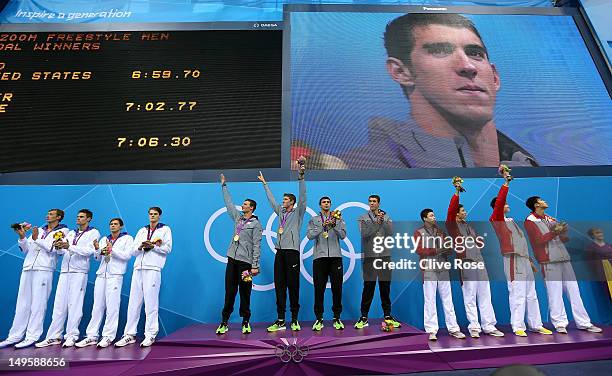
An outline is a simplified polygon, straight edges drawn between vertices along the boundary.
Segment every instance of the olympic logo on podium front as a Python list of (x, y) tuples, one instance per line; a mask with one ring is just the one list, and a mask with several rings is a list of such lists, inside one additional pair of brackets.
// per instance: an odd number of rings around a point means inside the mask
[[(223, 263), (227, 263), (227, 257), (222, 255), (214, 249), (210, 239), (211, 229), (216, 219), (228, 211), (223, 207), (213, 213), (206, 222), (204, 229), (204, 242), (207, 252), (216, 260)], [(343, 282), (346, 282), (350, 277), (355, 269), (356, 261), (361, 258), (361, 253), (356, 253), (354, 245), (347, 234), (346, 238), (342, 240), (343, 245), (341, 245), (342, 255), (349, 259), (349, 265), (343, 276)], [(312, 257), (314, 249), (312, 244), (308, 250), (304, 250), (310, 240), (305, 236), (300, 243), (300, 251), (301, 255), (300, 262), (300, 270), (302, 275), (309, 283), (313, 284), (313, 278), (309, 273), (304, 266), (304, 260)], [(278, 235), (272, 228), (273, 223), (277, 217), (276, 213), (272, 213), (268, 219), (262, 234), (271, 252), (275, 254), (274, 240)], [(341, 211), (353, 207), (369, 210), (369, 205), (359, 202), (347, 202), (338, 206), (336, 209)], [(274, 289), (274, 282), (261, 285), (253, 283), (253, 289), (257, 291), (266, 291)], [(307, 206), (306, 212), (313, 217), (319, 214)], [(305, 215), (304, 222), (305, 227), (310, 219), (310, 218)], [(236, 206), (237, 210), (241, 210), (241, 206)], [(328, 281), (327, 288), (332, 287)]]

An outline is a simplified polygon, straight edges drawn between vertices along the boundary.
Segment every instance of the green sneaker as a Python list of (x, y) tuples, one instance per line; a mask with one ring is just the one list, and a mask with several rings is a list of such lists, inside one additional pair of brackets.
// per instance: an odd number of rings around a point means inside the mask
[(365, 327), (369, 326), (367, 317), (363, 317), (363, 316), (354, 324), (355, 329), (361, 329)]
[(323, 322), (321, 319), (317, 319), (313, 325), (312, 328), (313, 331), (321, 331), (323, 327), (324, 327)]
[(284, 320), (278, 320), (273, 323), (273, 324), (268, 327), (267, 326), (267, 331), (270, 332), (275, 332), (280, 330), (284, 330), (286, 329), (286, 325)]
[(390, 316), (385, 316), (384, 319), (386, 321), (392, 323), (394, 328), (399, 328), (401, 327), (401, 323), (394, 318), (395, 317), (388, 315)]
[(301, 327), (298, 321), (297, 320), (293, 320), (291, 323), (291, 330), (294, 331), (300, 331), (301, 329)]
[(338, 318), (334, 318), (333, 321), (333, 325), (336, 330), (342, 330), (344, 329), (344, 325), (340, 319)]
[(247, 334), (251, 333), (251, 329), (250, 324), (248, 321), (242, 323), (242, 332), (243, 334)]
[(229, 329), (228, 325), (226, 322), (222, 322), (218, 327), (216, 330), (216, 334), (218, 335), (225, 334)]

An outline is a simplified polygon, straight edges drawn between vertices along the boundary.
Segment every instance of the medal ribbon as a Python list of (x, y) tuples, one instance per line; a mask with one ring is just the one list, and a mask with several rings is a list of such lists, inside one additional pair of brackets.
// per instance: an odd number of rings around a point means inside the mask
[(251, 217), (248, 219), (241, 217), (236, 227), (236, 235), (239, 235), (242, 230), (253, 218), (254, 217)]
[(283, 214), (283, 215), (280, 221), (280, 227), (284, 227), (289, 215), (294, 211), (292, 210)]
[(76, 245), (84, 233), (92, 229), (88, 226), (85, 230), (79, 233), (79, 230), (78, 227), (75, 231), (75, 237), (73, 240), (72, 245)]
[(155, 231), (160, 227), (158, 223), (155, 228), (154, 227), (152, 232), (150, 226), (148, 226), (147, 231), (147, 241), (150, 241)]
[[(320, 215), (322, 222), (323, 223), (328, 220), (330, 220), (331, 216), (331, 211), (329, 215), (330, 216), (325, 217), (323, 213), (321, 212), (320, 211)], [(324, 231), (328, 231), (328, 229), (326, 225), (323, 225)]]

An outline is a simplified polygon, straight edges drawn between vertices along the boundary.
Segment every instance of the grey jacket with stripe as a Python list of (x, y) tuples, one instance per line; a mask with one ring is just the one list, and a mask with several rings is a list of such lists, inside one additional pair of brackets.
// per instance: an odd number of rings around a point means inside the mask
[(285, 208), (277, 204), (268, 184), (264, 184), (264, 188), (269, 202), (272, 208), (278, 217), (279, 226), (284, 215), (286, 217), (286, 221), (283, 227), (283, 234), (277, 234), (277, 240), (275, 243), (275, 249), (287, 249), (300, 251), (300, 230), (302, 226), (304, 216), (306, 209), (306, 188), (304, 179), (302, 177), (299, 181), (299, 196), (298, 201), (291, 211), (287, 212)]
[(307, 235), (308, 239), (316, 241), (315, 242), (313, 254), (313, 259), (316, 259), (324, 257), (342, 257), (340, 244), (340, 240), (346, 238), (346, 225), (343, 219), (337, 220), (335, 226), (327, 230), (328, 234), (327, 239), (323, 235), (324, 229), (322, 220), (320, 215), (317, 216), (313, 217), (308, 224)]
[(234, 205), (230, 194), (226, 185), (223, 185), (222, 188), (224, 201), (229, 215), (234, 223), (234, 228), (227, 252), (227, 256), (239, 261), (247, 262), (253, 268), (259, 268), (260, 262), (262, 231), (262, 227), (257, 216), (254, 215), (246, 221), (240, 232), (238, 241), (234, 241), (234, 236), (237, 232), (237, 228), (240, 223), (244, 222), (244, 218), (240, 212)]

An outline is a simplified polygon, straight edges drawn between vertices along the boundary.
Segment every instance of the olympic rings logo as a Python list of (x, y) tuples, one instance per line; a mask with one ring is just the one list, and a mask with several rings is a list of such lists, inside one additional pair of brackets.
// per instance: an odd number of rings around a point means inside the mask
[[(214, 259), (223, 263), (227, 263), (227, 257), (220, 254), (213, 247), (210, 239), (211, 229), (215, 220), (227, 211), (227, 207), (222, 207), (213, 213), (209, 218), (204, 227), (204, 243), (207, 251)], [(355, 269), (356, 261), (362, 257), (361, 253), (356, 253), (355, 248), (348, 236), (341, 242), (341, 252), (343, 256), (349, 258), (349, 265), (343, 276), (343, 282), (346, 282), (350, 277)], [(313, 278), (304, 267), (304, 260), (312, 256), (314, 252), (314, 245), (305, 251), (306, 244), (310, 241), (306, 236), (300, 243), (300, 270), (302, 275), (309, 283), (313, 284)], [(274, 239), (278, 235), (272, 228), (273, 223), (277, 217), (276, 213), (272, 213), (266, 224), (262, 234), (265, 238), (270, 250), (275, 254)], [(353, 207), (361, 208), (367, 211), (370, 210), (368, 205), (360, 202), (346, 202), (335, 208), (341, 211)], [(253, 283), (253, 289), (257, 291), (266, 291), (274, 289), (274, 282), (261, 285)], [(306, 211), (313, 217), (319, 214), (307, 206)], [(331, 284), (328, 281), (327, 288), (331, 288)], [(237, 210), (241, 210), (241, 206), (236, 206)], [(343, 242), (346, 250), (342, 245)], [(304, 219), (309, 221), (309, 218)]]
[(298, 363), (302, 362), (304, 358), (308, 355), (309, 351), (309, 346), (305, 345), (301, 345), (297, 343), (297, 339), (294, 339), (292, 344), (286, 343), (281, 344), (277, 344), (275, 348), (275, 354), (283, 363), (287, 363), (291, 361)]

